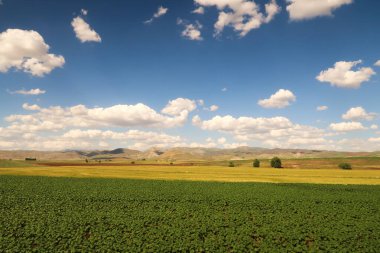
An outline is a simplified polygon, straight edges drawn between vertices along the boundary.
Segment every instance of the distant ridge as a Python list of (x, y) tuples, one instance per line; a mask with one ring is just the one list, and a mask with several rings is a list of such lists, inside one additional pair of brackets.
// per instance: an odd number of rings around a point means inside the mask
[(78, 150), (54, 151), (13, 150), (15, 151), (4, 150), (0, 150), (0, 159), (8, 159), (23, 160), (28, 157), (36, 158), (39, 160), (70, 160), (93, 159), (106, 159), (155, 160), (170, 161), (168, 160), (187, 161), (228, 160), (242, 160), (258, 158), (269, 158), (275, 156), (279, 156), (285, 158), (321, 158), (344, 157), (354, 157), (367, 156), (380, 157), (380, 152), (350, 152), (328, 151), (318, 150), (296, 149), (271, 149), (256, 147), (239, 147), (231, 149), (207, 148), (200, 148), (180, 147), (164, 149), (162, 148), (153, 147), (144, 151), (140, 151), (131, 149), (119, 148), (111, 150)]

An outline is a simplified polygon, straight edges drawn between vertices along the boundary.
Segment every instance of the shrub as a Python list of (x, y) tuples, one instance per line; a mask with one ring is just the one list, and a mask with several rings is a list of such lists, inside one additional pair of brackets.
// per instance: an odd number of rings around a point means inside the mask
[(346, 170), (351, 170), (352, 168), (351, 164), (347, 163), (340, 163), (339, 166), (339, 168)]
[(253, 167), (260, 167), (260, 161), (257, 159), (256, 158), (253, 162)]
[(282, 168), (282, 164), (281, 159), (277, 157), (273, 157), (271, 160), (271, 167), (276, 168)]
[(230, 161), (228, 167), (235, 167), (235, 166), (234, 162)]

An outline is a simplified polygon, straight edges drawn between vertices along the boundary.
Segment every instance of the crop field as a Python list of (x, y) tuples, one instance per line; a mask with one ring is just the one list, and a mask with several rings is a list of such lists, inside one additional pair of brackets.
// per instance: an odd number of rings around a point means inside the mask
[(308, 183), (331, 184), (359, 184), (380, 185), (380, 170), (372, 169), (349, 170), (333, 169), (308, 169), (292, 168), (276, 169), (264, 167), (262, 168), (254, 168), (246, 165), (230, 168), (226, 166), (211, 165), (209, 166), (193, 166), (165, 165), (155, 166), (142, 164), (137, 166), (111, 164), (77, 165), (69, 165), (61, 166), (62, 162), (60, 166), (41, 166), (19, 167), (8, 167), (0, 168), (0, 175), (48, 176), (56, 177), (105, 178), (153, 179), (164, 180), (182, 180), (205, 181), (242, 182), (261, 182), (284, 183)]
[(99, 179), (5, 176), (0, 176), (0, 252), (18, 252), (45, 251), (49, 252), (70, 251), (138, 251), (155, 252), (159, 251), (228, 252), (246, 252), (250, 251), (273, 252), (296, 252), (313, 251), (342, 252), (346, 251), (359, 252), (379, 252), (380, 238), (380, 186), (246, 183), (232, 183), (112, 179)]

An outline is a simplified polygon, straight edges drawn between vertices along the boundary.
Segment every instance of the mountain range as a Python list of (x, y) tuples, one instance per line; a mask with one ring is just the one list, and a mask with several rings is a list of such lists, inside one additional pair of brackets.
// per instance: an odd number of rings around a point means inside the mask
[(272, 149), (253, 147), (241, 147), (230, 149), (206, 148), (190, 148), (186, 147), (166, 148), (158, 148), (154, 147), (144, 151), (140, 151), (131, 149), (119, 148), (111, 150), (77, 150), (55, 151), (14, 150), (0, 150), (0, 159), (8, 159), (23, 160), (26, 158), (35, 158), (38, 160), (70, 160), (93, 159), (114, 159), (137, 160), (168, 161), (196, 161), (219, 160), (242, 160), (260, 158), (270, 158), (274, 156), (278, 156), (284, 158), (321, 158), (344, 157), (354, 157), (369, 156), (376, 157), (380, 156), (380, 151), (376, 152), (350, 152), (330, 151), (318, 150), (296, 149)]

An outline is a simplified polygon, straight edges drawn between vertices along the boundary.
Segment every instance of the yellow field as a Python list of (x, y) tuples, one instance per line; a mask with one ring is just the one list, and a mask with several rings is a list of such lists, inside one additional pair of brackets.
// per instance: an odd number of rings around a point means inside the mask
[(65, 177), (112, 178), (146, 179), (169, 180), (185, 180), (235, 182), (261, 182), (284, 183), (307, 183), (330, 184), (361, 184), (380, 185), (380, 170), (351, 170), (327, 169), (283, 169), (261, 168), (254, 168), (246, 166), (230, 168), (219, 166), (103, 166), (72, 166), (50, 167), (28, 167), (0, 168), (0, 175), (17, 175), (40, 176)]

